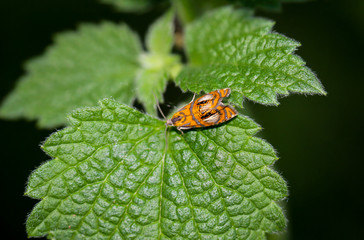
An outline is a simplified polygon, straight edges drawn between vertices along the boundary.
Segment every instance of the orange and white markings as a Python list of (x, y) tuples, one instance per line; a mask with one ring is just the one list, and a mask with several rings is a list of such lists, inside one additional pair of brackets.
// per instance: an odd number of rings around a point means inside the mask
[(171, 119), (167, 120), (166, 126), (175, 126), (179, 130), (187, 130), (193, 128), (207, 127), (220, 124), (229, 120), (235, 117), (238, 113), (233, 107), (226, 105), (222, 103), (223, 98), (228, 97), (231, 91), (229, 87), (211, 92), (191, 101), (190, 103), (180, 109), (173, 115)]

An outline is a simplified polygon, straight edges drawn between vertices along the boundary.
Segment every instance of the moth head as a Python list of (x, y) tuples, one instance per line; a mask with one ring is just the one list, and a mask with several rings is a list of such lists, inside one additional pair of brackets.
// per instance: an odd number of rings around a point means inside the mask
[(166, 125), (169, 126), (173, 126), (178, 125), (178, 122), (182, 120), (185, 117), (181, 114), (177, 113), (173, 115), (171, 119), (167, 120)]
[(166, 123), (166, 126), (173, 126), (173, 124), (171, 120), (172, 119), (168, 119)]

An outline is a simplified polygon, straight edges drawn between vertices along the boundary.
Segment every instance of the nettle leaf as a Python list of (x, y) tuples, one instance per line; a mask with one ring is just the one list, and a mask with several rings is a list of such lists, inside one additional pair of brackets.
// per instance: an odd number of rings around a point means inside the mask
[[(153, 25), (147, 37), (150, 52), (143, 51), (138, 37), (127, 26), (110, 23), (104, 23), (100, 26), (90, 25), (84, 25), (76, 32), (60, 34), (56, 39), (55, 45), (48, 49), (45, 55), (29, 62), (26, 66), (27, 75), (22, 78), (14, 90), (5, 101), (0, 110), (0, 116), (8, 118), (15, 118), (22, 117), (39, 120), (38, 124), (42, 127), (52, 127), (64, 124), (65, 116), (74, 109), (78, 107), (91, 106), (100, 99), (107, 97), (113, 97), (119, 101), (131, 105), (136, 95), (145, 106), (148, 113), (156, 115), (156, 97), (162, 102), (162, 94), (169, 79), (176, 77), (182, 67), (180, 57), (169, 53), (173, 45), (173, 12), (170, 11)], [(161, 33), (161, 37), (155, 36)]]
[(174, 18), (174, 13), (172, 9), (168, 10), (163, 16), (156, 20), (150, 27), (146, 37), (146, 42), (147, 48), (150, 52), (162, 54), (168, 54), (171, 52), (174, 42), (173, 33), (174, 35), (174, 26), (173, 22)]
[(299, 45), (299, 43), (279, 34), (271, 32), (273, 22), (267, 19), (254, 17), (251, 11), (243, 10), (234, 10), (230, 7), (224, 7), (207, 14), (187, 27), (185, 37), (187, 54), (191, 64), (183, 70), (176, 80), (181, 87), (196, 92), (203, 91), (207, 92), (217, 89), (229, 87), (232, 91), (230, 99), (233, 104), (240, 105), (245, 97), (256, 102), (269, 105), (278, 105), (277, 95), (287, 95), (291, 92), (310, 94), (326, 94), (322, 86), (313, 72), (305, 66), (305, 62), (293, 53)]
[(69, 117), (70, 126), (53, 134), (46, 141), (41, 148), (53, 158), (41, 166), (31, 174), (25, 194), (41, 200), (32, 211), (27, 221), (27, 234), (34, 237), (47, 235), (54, 239), (216, 239), (264, 239), (265, 232), (274, 232), (282, 230), (285, 226), (285, 218), (275, 201), (287, 196), (287, 186), (279, 175), (269, 167), (277, 158), (273, 149), (266, 141), (252, 136), (261, 129), (253, 121), (240, 115), (228, 123), (217, 127), (188, 131), (183, 135), (174, 129), (168, 132), (168, 148), (165, 142), (165, 126), (163, 122), (112, 100), (104, 99), (99, 107), (79, 109)]
[(150, 27), (146, 37), (146, 44), (148, 52), (145, 53), (140, 56), (140, 61), (142, 65), (137, 77), (136, 83), (137, 97), (143, 104), (146, 110), (149, 114), (156, 115), (156, 110), (157, 98), (159, 102), (164, 102), (162, 97), (168, 80), (176, 77), (182, 68), (181, 59), (178, 55), (172, 54), (170, 53), (174, 43), (174, 26), (173, 28), (174, 12), (170, 10), (160, 18)]
[(122, 103), (131, 104), (135, 95), (134, 86), (135, 77), (139, 68), (138, 57), (142, 51), (139, 39), (127, 26), (110, 23), (104, 23), (98, 26), (92, 25), (82, 25), (77, 32), (69, 32), (58, 35), (55, 40), (55, 45), (49, 48), (43, 56), (28, 62), (26, 66), (27, 74), (18, 83), (15, 89), (8, 97), (3, 104), (0, 112), (1, 116), (9, 118), (25, 117), (31, 119), (39, 119), (38, 124), (43, 127), (50, 127), (63, 124), (67, 114), (77, 107), (92, 106), (100, 99), (112, 96)]

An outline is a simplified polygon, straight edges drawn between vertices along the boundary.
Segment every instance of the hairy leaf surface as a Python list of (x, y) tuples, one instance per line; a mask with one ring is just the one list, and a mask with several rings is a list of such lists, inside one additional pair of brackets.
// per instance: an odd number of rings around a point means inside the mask
[(162, 97), (168, 79), (176, 77), (182, 67), (179, 56), (170, 54), (173, 43), (173, 30), (172, 26), (173, 12), (169, 11), (152, 25), (147, 37), (147, 42), (150, 52), (143, 51), (139, 39), (127, 26), (110, 23), (105, 23), (99, 26), (93, 25), (84, 25), (76, 32), (60, 34), (56, 39), (56, 43), (46, 51), (45, 55), (29, 62), (26, 67), (27, 73), (19, 82), (14, 91), (7, 97), (0, 110), (0, 116), (8, 118), (24, 117), (30, 119), (37, 119), (40, 127), (52, 127), (64, 124), (65, 116), (74, 109), (78, 107), (91, 106), (104, 97), (113, 97), (122, 103), (131, 104), (136, 96), (142, 102), (148, 113), (156, 115), (156, 96), (161, 103)]
[(275, 201), (284, 198), (287, 193), (286, 185), (280, 176), (269, 167), (277, 158), (272, 147), (263, 140), (252, 136), (261, 129), (250, 119), (240, 116), (227, 123), (217, 127), (188, 131), (183, 135), (172, 129), (168, 132), (168, 148), (165, 143), (165, 123), (112, 100), (104, 99), (99, 107), (79, 109), (69, 117), (70, 126), (51, 135), (41, 147), (53, 159), (45, 163), (31, 174), (25, 195), (41, 200), (32, 211), (27, 221), (27, 231), (29, 236), (40, 236), (47, 235), (55, 239), (185, 239), (265, 239), (265, 232), (274, 232), (282, 230), (285, 226), (285, 218)]
[(104, 23), (98, 26), (94, 25), (82, 25), (77, 32), (69, 32), (58, 35), (53, 46), (47, 49), (46, 54), (29, 62), (26, 66), (27, 74), (18, 83), (15, 89), (7, 98), (3, 104), (0, 112), (1, 116), (10, 118), (23, 117), (31, 119), (39, 119), (38, 124), (43, 127), (50, 127), (63, 124), (67, 114), (77, 107), (92, 106), (100, 99), (111, 96), (123, 103), (130, 104), (133, 100), (135, 94), (134, 85), (135, 77), (139, 68), (138, 57), (142, 50), (138, 37), (125, 25), (118, 25), (111, 23)]
[(224, 7), (209, 13), (200, 19), (189, 25), (186, 30), (186, 47), (190, 65), (181, 72), (176, 81), (183, 89), (195, 92), (203, 91), (207, 92), (218, 89), (230, 87), (232, 91), (230, 100), (237, 105), (241, 105), (244, 97), (263, 104), (278, 105), (277, 95), (287, 95), (291, 92), (310, 94), (326, 94), (313, 72), (305, 66), (305, 62), (293, 53), (300, 44), (282, 35), (271, 32), (273, 22), (266, 19), (254, 17), (250, 11), (242, 10), (234, 10), (230, 7)]

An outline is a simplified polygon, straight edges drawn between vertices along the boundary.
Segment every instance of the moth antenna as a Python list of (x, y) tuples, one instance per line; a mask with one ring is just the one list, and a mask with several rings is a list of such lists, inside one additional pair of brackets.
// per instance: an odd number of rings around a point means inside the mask
[(194, 93), (193, 99), (190, 101), (193, 102), (196, 96), (196, 93)]
[(157, 107), (159, 111), (165, 120), (167, 120), (160, 107), (158, 101), (157, 103)]
[(165, 120), (167, 120), (165, 116), (160, 107), (158, 99), (154, 94), (156, 100), (157, 106), (158, 109), (161, 114)]

